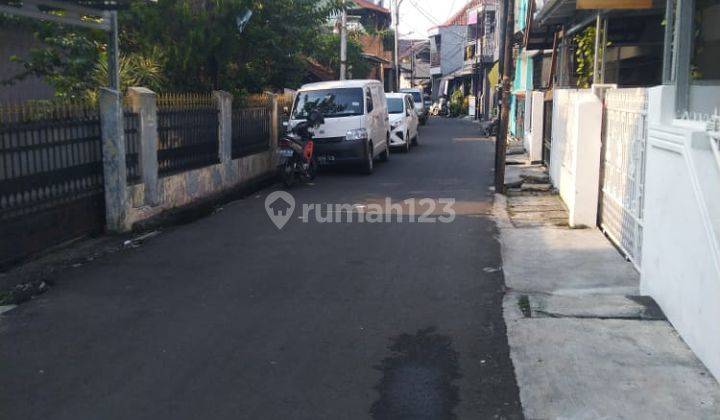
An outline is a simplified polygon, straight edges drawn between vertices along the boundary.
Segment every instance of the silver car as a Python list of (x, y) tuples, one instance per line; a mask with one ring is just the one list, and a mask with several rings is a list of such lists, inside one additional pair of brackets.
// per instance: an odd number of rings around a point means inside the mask
[(426, 125), (429, 113), (429, 108), (425, 104), (423, 98), (423, 92), (421, 89), (413, 88), (408, 88), (406, 89), (401, 89), (400, 92), (410, 94), (412, 97), (414, 102), (415, 110), (419, 118), (421, 125)]

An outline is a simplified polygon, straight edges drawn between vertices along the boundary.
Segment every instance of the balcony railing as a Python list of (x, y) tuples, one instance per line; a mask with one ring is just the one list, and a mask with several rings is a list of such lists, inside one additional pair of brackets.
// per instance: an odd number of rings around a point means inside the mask
[(430, 59), (430, 66), (433, 67), (439, 67), (440, 65), (440, 56), (439, 52), (437, 53), (432, 53)]
[(483, 37), (482, 42), (481, 52), (483, 61), (494, 61), (496, 51), (495, 34)]

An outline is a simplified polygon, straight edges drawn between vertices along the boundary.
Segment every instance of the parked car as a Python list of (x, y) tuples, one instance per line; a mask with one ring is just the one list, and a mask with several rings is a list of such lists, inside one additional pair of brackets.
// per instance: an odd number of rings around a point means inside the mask
[(373, 173), (375, 158), (388, 161), (390, 153), (389, 146), (390, 128), (385, 95), (382, 84), (376, 80), (346, 80), (314, 83), (304, 85), (297, 92), (289, 122), (289, 129), (307, 118), (308, 114), (314, 109), (319, 109), (324, 118), (324, 123), (317, 127), (314, 134), (315, 154), (318, 165), (359, 164), (365, 174)]
[(410, 94), (400, 93), (386, 93), (387, 101), (387, 106), (389, 114), (391, 131), (390, 138), (390, 145), (393, 147), (401, 147), (404, 152), (409, 152), (411, 145), (417, 145), (418, 141), (419, 132), (418, 128), (419, 124), (419, 118), (415, 110), (415, 105)]
[(424, 98), (424, 103), (425, 107), (428, 111), (428, 114), (430, 109), (433, 104), (433, 102), (430, 96), (426, 94), (425, 94), (423, 98)]
[(429, 113), (429, 108), (425, 104), (423, 97), (423, 93), (421, 89), (413, 88), (408, 88), (406, 89), (401, 89), (400, 92), (410, 94), (414, 102), (414, 107), (420, 120), (420, 125), (426, 125)]

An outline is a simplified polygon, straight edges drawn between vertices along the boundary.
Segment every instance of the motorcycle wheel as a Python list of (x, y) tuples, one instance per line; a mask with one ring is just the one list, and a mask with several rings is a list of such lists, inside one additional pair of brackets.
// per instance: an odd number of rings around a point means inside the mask
[(313, 158), (310, 163), (309, 166), (307, 173), (307, 180), (312, 181), (316, 178), (318, 169), (317, 164), (315, 159)]
[(285, 187), (290, 188), (295, 184), (296, 178), (294, 168), (294, 166), (289, 162), (279, 168), (279, 176), (281, 180)]

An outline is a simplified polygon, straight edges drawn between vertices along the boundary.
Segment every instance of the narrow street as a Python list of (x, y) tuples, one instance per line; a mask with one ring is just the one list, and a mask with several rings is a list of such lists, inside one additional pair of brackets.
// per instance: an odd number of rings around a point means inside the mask
[(410, 418), (522, 418), (502, 313), (504, 288), (496, 226), (491, 219), (493, 142), (477, 137), (477, 125), (435, 118), (421, 130), (420, 145), (407, 154), (394, 153), (389, 163), (378, 163), (371, 177), (340, 170), (321, 173), (315, 184), (290, 190), (298, 203), (365, 203), (386, 199), (455, 198), (458, 217), (451, 223), (303, 224), (296, 213), (284, 229), (279, 231), (266, 215), (264, 200), (274, 187), (225, 206), (222, 211), (188, 224), (171, 228), (136, 249), (129, 249), (61, 274), (51, 291), (5, 315), (0, 324), (0, 419), (162, 419), (233, 418), (269, 419)]

